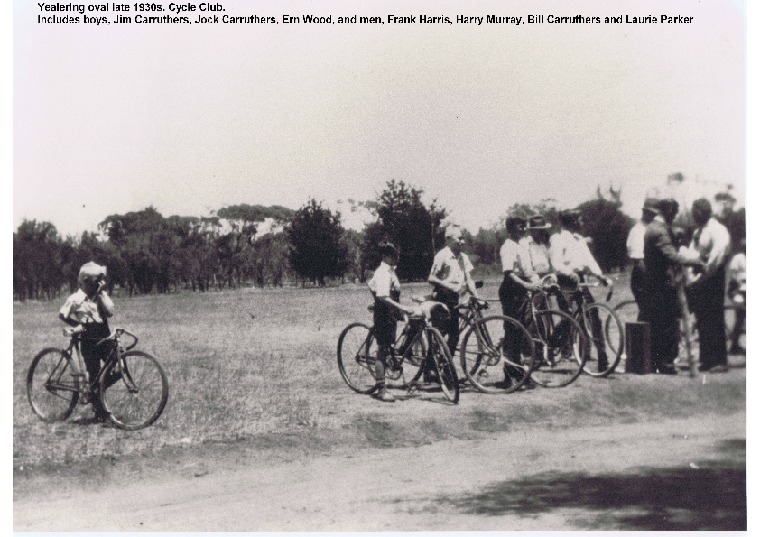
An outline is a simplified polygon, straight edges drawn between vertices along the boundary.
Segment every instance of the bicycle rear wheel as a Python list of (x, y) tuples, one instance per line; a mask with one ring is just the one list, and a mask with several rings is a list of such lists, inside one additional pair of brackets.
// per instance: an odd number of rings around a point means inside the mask
[(624, 349), (624, 331), (622, 323), (609, 306), (601, 303), (595, 303), (584, 306), (583, 313), (583, 325), (584, 331), (589, 341), (589, 347), (586, 362), (583, 369), (585, 373), (595, 377), (604, 377), (615, 371), (621, 359)]
[(70, 356), (58, 348), (46, 348), (34, 357), (28, 371), (26, 384), (28, 399), (34, 413), (45, 422), (52, 422), (65, 420), (70, 416), (79, 399), (78, 386), (73, 375), (75, 370)]
[(537, 334), (536, 347), (536, 363), (530, 377), (537, 383), (546, 387), (559, 387), (566, 386), (575, 381), (581, 373), (587, 356), (587, 339), (577, 322), (570, 315), (558, 310), (546, 310), (535, 313), (536, 324), (535, 329)]
[(530, 334), (523, 325), (513, 318), (501, 315), (495, 315), (481, 318), (464, 335), (460, 349), (461, 365), (470, 383), (480, 391), (486, 393), (511, 393), (521, 387), (529, 378), (535, 363), (535, 346)]
[(337, 354), (339, 371), (346, 384), (353, 390), (362, 394), (369, 394), (375, 390), (375, 363), (377, 352), (377, 345), (373, 334), (374, 330), (365, 324), (358, 322), (348, 325), (339, 335)]
[(141, 351), (129, 351), (123, 353), (117, 361), (106, 366), (100, 377), (100, 394), (102, 403), (112, 422), (119, 428), (132, 431), (144, 428), (155, 422), (163, 411), (168, 399), (168, 380), (162, 367), (154, 357)]
[(452, 403), (458, 403), (460, 392), (458, 377), (455, 370), (447, 344), (437, 328), (426, 328), (428, 343), (428, 355), (432, 361), (437, 371), (443, 393)]

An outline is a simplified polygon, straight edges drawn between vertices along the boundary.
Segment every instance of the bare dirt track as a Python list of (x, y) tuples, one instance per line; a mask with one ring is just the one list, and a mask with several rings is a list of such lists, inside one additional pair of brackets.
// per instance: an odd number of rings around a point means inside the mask
[(455, 530), (746, 530), (745, 415), (741, 413), (568, 429), (547, 427), (496, 433), (476, 440), (450, 439), (416, 447), (343, 451), (291, 460), (265, 458), (240, 466), (224, 447), (205, 453), (205, 460), (185, 458), (164, 462), (178, 469), (173, 475), (144, 475), (136, 482), (126, 469), (109, 473), (109, 480), (69, 487), (28, 487), (14, 497), (14, 530), (21, 531), (273, 531), (365, 530), (372, 531)]

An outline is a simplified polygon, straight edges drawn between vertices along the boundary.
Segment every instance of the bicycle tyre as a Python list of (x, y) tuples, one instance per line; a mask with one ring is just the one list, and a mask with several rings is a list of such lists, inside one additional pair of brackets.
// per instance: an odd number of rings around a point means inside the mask
[[(510, 317), (502, 315), (491, 315), (478, 320), (464, 335), (460, 348), (461, 365), (469, 382), (480, 392), (493, 394), (514, 392), (527, 382), (535, 365), (535, 345), (530, 334), (521, 323)], [(504, 352), (504, 343), (508, 328), (514, 338), (516, 333), (520, 339), (519, 345), (521, 357), (521, 364), (510, 361)], [(519, 376), (514, 374), (519, 371), (523, 371)]]
[(28, 399), (34, 413), (45, 422), (63, 421), (69, 417), (79, 400), (78, 388), (71, 372), (75, 370), (70, 356), (59, 348), (45, 348), (33, 358), (27, 374), (26, 384)]
[(349, 387), (357, 393), (366, 394), (372, 393), (376, 388), (375, 373), (375, 363), (377, 352), (377, 347), (374, 336), (374, 329), (361, 322), (354, 322), (343, 329), (338, 340), (337, 357), (339, 371), (343, 379)]
[(536, 323), (534, 328), (537, 334), (536, 345), (536, 362), (530, 376), (535, 383), (545, 387), (563, 387), (572, 383), (581, 375), (587, 355), (587, 339), (578, 322), (567, 313), (557, 310), (546, 310), (535, 313)]
[(169, 388), (168, 379), (161, 365), (153, 356), (141, 351), (127, 351), (122, 354), (120, 359), (106, 366), (100, 376), (99, 386), (101, 401), (112, 423), (118, 428), (130, 431), (142, 429), (152, 424), (160, 417), (167, 403)]
[(436, 328), (429, 327), (425, 329), (427, 335), (429, 355), (432, 360), (438, 374), (442, 390), (447, 399), (456, 405), (459, 401), (460, 391), (458, 377), (452, 361), (447, 342)]
[[(582, 327), (589, 342), (589, 349), (583, 370), (587, 374), (593, 377), (605, 377), (615, 371), (621, 360), (625, 347), (623, 324), (610, 307), (602, 303), (592, 303), (584, 306)], [(600, 324), (600, 333), (598, 337), (593, 335), (593, 329), (590, 325), (592, 321), (591, 317), (592, 311), (597, 313)], [(600, 368), (599, 361), (599, 348), (604, 348), (607, 355), (607, 365)]]

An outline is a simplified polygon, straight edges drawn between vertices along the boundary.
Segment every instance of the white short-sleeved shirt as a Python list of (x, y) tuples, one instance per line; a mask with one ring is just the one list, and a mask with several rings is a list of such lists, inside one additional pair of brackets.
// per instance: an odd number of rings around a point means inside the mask
[(550, 238), (550, 255), (553, 268), (558, 272), (565, 274), (569, 274), (573, 272), (583, 272), (587, 270), (594, 274), (601, 274), (602, 272), (596, 261), (591, 253), (585, 238), (579, 234), (564, 229)]
[[(98, 309), (98, 305), (96, 300), (91, 300), (84, 291), (80, 289), (69, 297), (59, 311), (65, 318), (69, 318), (83, 324), (95, 323), (102, 324), (104, 320)], [(106, 296), (105, 292), (101, 291), (102, 295)]]
[(474, 267), (466, 254), (460, 252), (459, 256), (455, 256), (448, 246), (438, 252), (434, 259), (430, 275), (434, 276), (452, 287), (457, 289), (460, 295), (467, 290), (466, 282)]
[(531, 267), (529, 251), (525, 246), (509, 238), (505, 240), (500, 250), (500, 255), (503, 272), (512, 271), (522, 278), (529, 279), (533, 276), (533, 272)]
[(536, 243), (532, 236), (527, 236), (519, 241), (519, 245), (523, 247), (528, 256), (527, 261), (531, 272), (537, 274), (546, 274), (552, 271), (548, 247), (543, 244)]
[(391, 297), (391, 291), (400, 291), (400, 283), (393, 267), (382, 261), (381, 263), (375, 271), (372, 278), (368, 282), (369, 287), (376, 297)]

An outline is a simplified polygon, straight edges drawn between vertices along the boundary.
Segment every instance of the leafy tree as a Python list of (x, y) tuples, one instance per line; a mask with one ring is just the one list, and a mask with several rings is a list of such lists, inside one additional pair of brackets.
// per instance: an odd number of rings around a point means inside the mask
[(340, 222), (340, 213), (334, 214), (315, 200), (311, 198), (303, 207), (296, 211), (287, 232), (291, 245), (290, 260), (293, 269), (302, 277), (323, 286), (326, 278), (342, 276), (345, 272), (347, 264), (347, 248), (343, 240), (344, 229)]
[(13, 279), (14, 293), (19, 300), (46, 298), (51, 298), (58, 295), (62, 286), (67, 280), (62, 270), (62, 242), (54, 225), (49, 222), (38, 222), (34, 220), (24, 220), (13, 236)]
[(373, 268), (379, 264), (378, 244), (388, 240), (399, 248), (399, 262), (397, 271), (400, 278), (410, 280), (427, 279), (437, 247), (442, 248), (444, 232), (440, 225), (447, 214), (446, 210), (438, 206), (436, 199), (427, 207), (422, 201), (423, 190), (406, 185), (403, 181), (388, 181), (384, 190), (370, 207), (378, 215), (378, 220), (365, 228), (365, 238), (363, 250), (363, 268)]
[(609, 193), (611, 199), (606, 199), (599, 188), (597, 192), (597, 198), (583, 203), (579, 206), (584, 223), (584, 233), (592, 239), (590, 247), (593, 254), (603, 271), (608, 272), (615, 268), (624, 268), (627, 260), (626, 240), (634, 221), (625, 215), (621, 210), (620, 190), (615, 191), (610, 186)]

